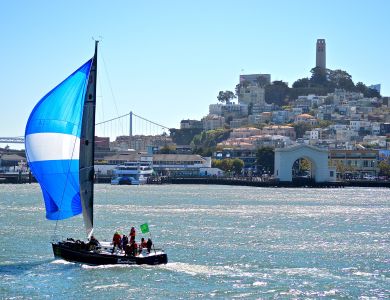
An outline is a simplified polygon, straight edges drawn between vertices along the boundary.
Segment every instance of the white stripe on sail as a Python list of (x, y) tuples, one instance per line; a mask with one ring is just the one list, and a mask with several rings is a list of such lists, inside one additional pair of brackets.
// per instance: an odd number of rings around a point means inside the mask
[(26, 149), (28, 156), (30, 162), (40, 161), (55, 160), (65, 160), (72, 159), (79, 160), (80, 140), (77, 136), (67, 134), (59, 133), (34, 133), (26, 136)]

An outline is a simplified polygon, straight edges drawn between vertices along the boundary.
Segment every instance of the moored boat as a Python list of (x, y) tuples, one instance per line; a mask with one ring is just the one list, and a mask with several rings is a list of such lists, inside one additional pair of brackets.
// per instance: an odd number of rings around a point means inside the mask
[(113, 171), (113, 177), (111, 181), (111, 185), (125, 185), (123, 184), (136, 185), (143, 184), (147, 183), (148, 178), (153, 174), (153, 168), (149, 162), (136, 161), (134, 162), (126, 162), (122, 164), (117, 166)]

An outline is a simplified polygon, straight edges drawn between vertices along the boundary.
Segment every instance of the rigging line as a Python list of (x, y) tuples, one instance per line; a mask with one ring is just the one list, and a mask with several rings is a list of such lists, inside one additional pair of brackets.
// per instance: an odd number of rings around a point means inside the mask
[[(99, 99), (100, 97), (100, 102), (101, 112), (102, 118), (104, 121), (104, 108), (103, 103), (104, 105), (103, 97), (103, 93), (101, 81), (100, 75), (98, 78), (97, 76), (97, 79), (99, 83), (100, 96)], [(97, 96), (96, 98), (98, 98)]]
[(169, 130), (169, 128), (165, 126), (149, 120), (136, 114), (133, 112), (133, 115), (143, 120), (158, 126)]
[(100, 49), (100, 56), (102, 59), (103, 63), (107, 78), (109, 87), (112, 95), (115, 108), (117, 116), (119, 114), (115, 97), (112, 86), (108, 71), (106, 65), (104, 58), (103, 54), (102, 56), (102, 52)]

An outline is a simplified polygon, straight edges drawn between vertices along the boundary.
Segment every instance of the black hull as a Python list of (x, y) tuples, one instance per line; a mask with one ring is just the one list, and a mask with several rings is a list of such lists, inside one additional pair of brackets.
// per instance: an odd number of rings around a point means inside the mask
[(121, 255), (107, 254), (90, 251), (86, 249), (82, 249), (78, 244), (71, 242), (60, 242), (56, 243), (52, 243), (53, 251), (55, 258), (63, 259), (67, 261), (87, 264), (90, 265), (100, 265), (123, 264), (132, 265), (136, 264), (139, 265), (144, 264), (151, 265), (166, 264), (168, 260), (167, 258), (167, 254), (163, 253), (151, 254), (147, 256), (143, 257), (141, 256), (129, 257)]

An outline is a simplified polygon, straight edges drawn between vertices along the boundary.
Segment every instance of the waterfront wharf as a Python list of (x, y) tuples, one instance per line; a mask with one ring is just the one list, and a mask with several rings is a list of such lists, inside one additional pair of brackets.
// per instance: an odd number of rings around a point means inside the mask
[[(256, 177), (193, 177), (178, 177), (158, 176), (148, 178), (147, 184), (192, 184), (221, 185), (242, 186), (265, 187), (270, 187), (291, 188), (296, 187), (319, 188), (332, 188), (355, 187), (364, 187), (375, 188), (377, 187), (390, 188), (390, 181), (382, 181), (374, 180), (370, 181), (364, 180), (342, 181), (330, 182), (316, 182), (313, 180), (305, 178), (301, 178), (295, 179), (291, 182), (284, 182), (271, 179), (263, 181)], [(0, 184), (3, 183), (19, 184), (37, 182), (31, 173), (0, 173)], [(95, 183), (99, 183), (106, 184), (111, 182), (111, 176), (105, 175), (97, 175), (95, 178)]]

